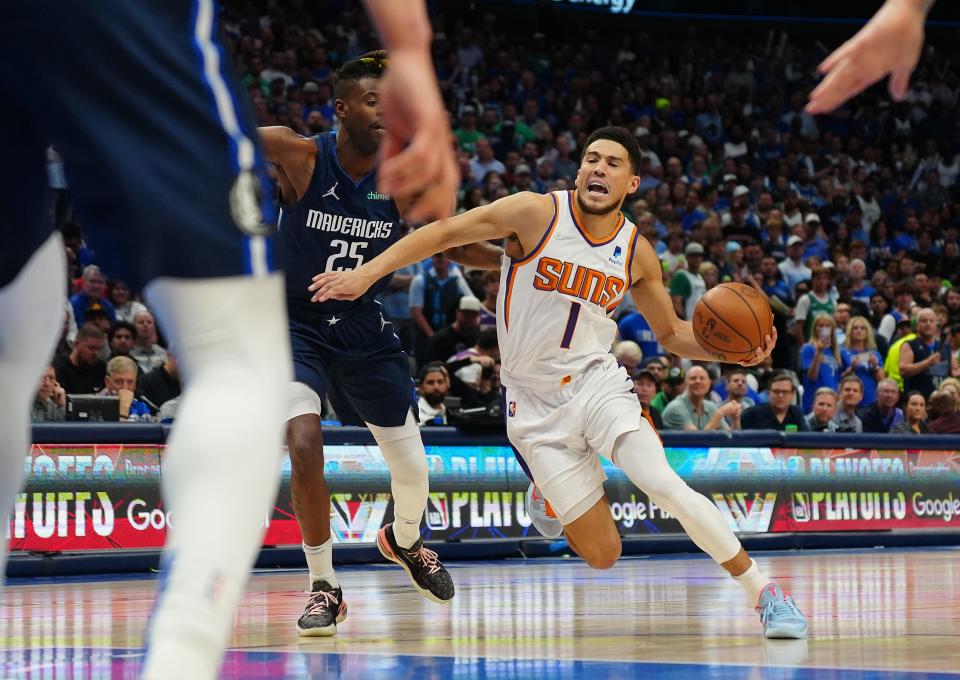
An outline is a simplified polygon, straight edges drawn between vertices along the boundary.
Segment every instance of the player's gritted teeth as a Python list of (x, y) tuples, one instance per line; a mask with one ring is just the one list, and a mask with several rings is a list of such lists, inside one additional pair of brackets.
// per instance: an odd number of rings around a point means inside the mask
[(598, 180), (590, 180), (587, 185), (587, 191), (590, 196), (594, 198), (601, 198), (606, 197), (609, 193), (608, 187), (602, 182)]

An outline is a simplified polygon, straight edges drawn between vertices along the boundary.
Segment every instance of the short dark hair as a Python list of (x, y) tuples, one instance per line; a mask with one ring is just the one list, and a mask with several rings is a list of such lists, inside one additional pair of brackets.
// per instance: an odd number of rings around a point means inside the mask
[(776, 382), (785, 381), (789, 381), (791, 385), (791, 390), (795, 391), (794, 379), (789, 373), (781, 371), (773, 374), (768, 381), (768, 385), (771, 386)]
[(136, 328), (132, 323), (122, 320), (118, 320), (113, 323), (108, 331), (107, 337), (111, 343), (117, 331), (121, 329), (126, 329), (131, 333), (133, 340), (136, 340), (138, 335)]
[(919, 396), (923, 398), (926, 405), (927, 397), (921, 391), (914, 390), (907, 393), (904, 398), (903, 403), (905, 404), (909, 403), (909, 400), (914, 396)]
[(363, 54), (345, 63), (337, 72), (335, 82), (334, 94), (335, 98), (341, 98), (348, 84), (364, 78), (381, 78), (388, 61), (388, 52), (384, 50), (375, 50)]
[(486, 350), (492, 350), (497, 349), (498, 345), (497, 330), (494, 328), (485, 328), (479, 332), (476, 344), (478, 348)]
[(642, 153), (636, 140), (630, 132), (624, 128), (616, 126), (606, 126), (597, 129), (592, 132), (584, 144), (583, 151), (581, 155), (581, 163), (584, 156), (591, 144), (598, 140), (605, 139), (618, 143), (626, 149), (631, 166), (632, 173), (636, 174), (639, 168)]
[(105, 339), (104, 333), (95, 325), (91, 323), (84, 323), (78, 330), (76, 336), (75, 341), (79, 341), (83, 340), (96, 338), (101, 340)]
[(848, 374), (841, 379), (838, 386), (842, 389), (842, 388), (845, 383), (849, 383), (856, 382), (860, 387), (862, 393), (863, 390), (863, 381), (857, 376), (852, 374)]
[(444, 363), (439, 361), (429, 363), (422, 368), (418, 375), (418, 383), (422, 383), (429, 374), (432, 373), (438, 372), (448, 376), (448, 372)]

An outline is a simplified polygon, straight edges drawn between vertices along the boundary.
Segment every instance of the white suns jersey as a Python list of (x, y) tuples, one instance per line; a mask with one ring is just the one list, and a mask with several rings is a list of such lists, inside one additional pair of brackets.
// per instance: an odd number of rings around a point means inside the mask
[(504, 256), (497, 315), (498, 339), (502, 364), (502, 383), (509, 387), (535, 387), (541, 389), (559, 389), (590, 363), (607, 358), (618, 328), (610, 316), (631, 286), (630, 266), (638, 236), (638, 229), (621, 215), (613, 234), (601, 241), (595, 241), (573, 216), (573, 191), (553, 192), (554, 216), (541, 241), (531, 253), (519, 260)]

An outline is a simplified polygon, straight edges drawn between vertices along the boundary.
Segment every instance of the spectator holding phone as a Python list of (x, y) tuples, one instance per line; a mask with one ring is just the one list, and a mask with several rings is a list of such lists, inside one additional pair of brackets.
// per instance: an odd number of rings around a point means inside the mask
[(882, 366), (883, 360), (877, 348), (872, 328), (869, 322), (862, 316), (855, 316), (847, 322), (846, 333), (841, 353), (843, 377), (853, 375), (860, 379), (863, 387), (863, 394), (862, 405), (865, 409), (876, 401), (876, 391), (878, 382), (886, 377)]
[(818, 388), (829, 387), (837, 391), (839, 384), (839, 375), (842, 362), (839, 345), (836, 340), (836, 324), (831, 315), (821, 313), (814, 318), (808, 340), (801, 348), (800, 355), (804, 393), (802, 406), (804, 413), (811, 413), (813, 406), (814, 396)]

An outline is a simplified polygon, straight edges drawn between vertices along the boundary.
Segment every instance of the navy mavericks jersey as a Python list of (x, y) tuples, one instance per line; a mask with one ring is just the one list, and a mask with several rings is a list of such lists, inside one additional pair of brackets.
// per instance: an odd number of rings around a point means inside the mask
[(279, 261), (285, 271), (288, 306), (291, 316), (339, 313), (372, 300), (390, 282), (391, 274), (378, 281), (359, 300), (310, 303), (311, 294), (307, 289), (315, 275), (322, 272), (352, 270), (379, 255), (397, 240), (401, 216), (392, 198), (377, 192), (375, 171), (356, 182), (341, 168), (336, 153), (336, 133), (326, 133), (313, 137), (318, 150), (314, 172), (307, 191), (297, 203), (282, 206), (276, 247)]

